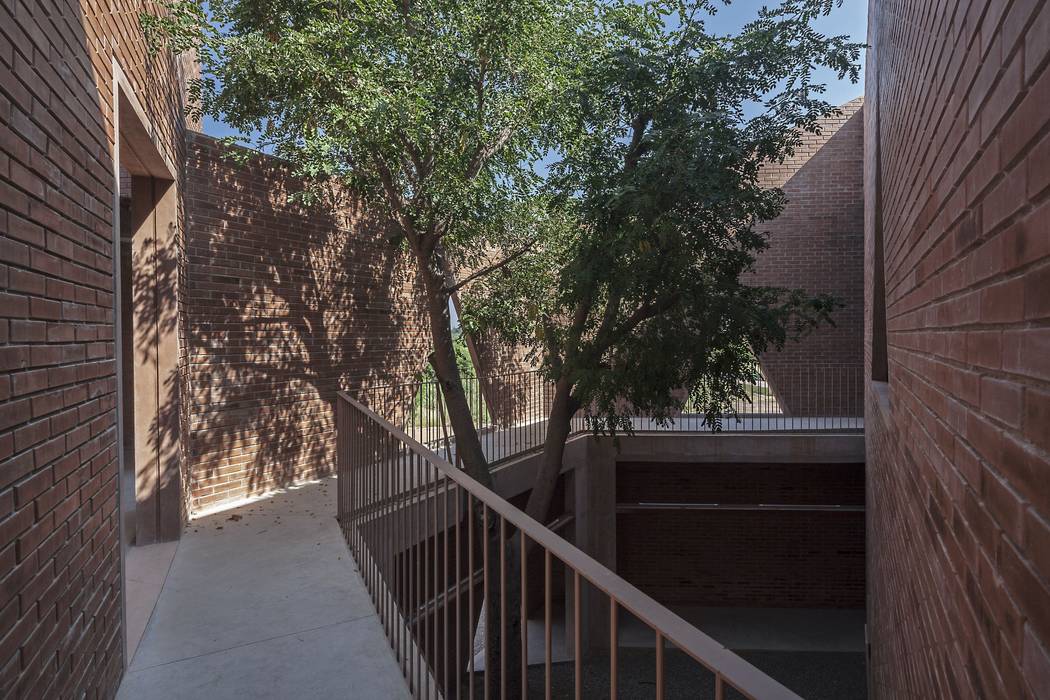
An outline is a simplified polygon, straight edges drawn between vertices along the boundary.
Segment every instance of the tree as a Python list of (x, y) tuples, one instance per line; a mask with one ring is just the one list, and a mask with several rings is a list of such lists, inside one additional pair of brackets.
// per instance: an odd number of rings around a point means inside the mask
[(545, 215), (536, 165), (551, 148), (548, 126), (568, 87), (564, 54), (587, 17), (584, 4), (575, 0), (517, 0), (513, 3), (471, 0), (164, 0), (164, 13), (142, 16), (148, 37), (174, 51), (196, 50), (203, 75), (189, 85), (195, 112), (217, 117), (240, 132), (244, 139), (290, 162), (305, 181), (301, 200), (321, 203), (349, 189), (389, 218), (392, 243), (408, 250), (426, 292), (423, 297), (434, 345), (430, 360), (447, 403), (459, 455), (470, 475), (488, 487), (492, 483), (456, 367), (449, 307), (457, 270), (473, 270), (468, 279), (484, 277), (492, 250), (515, 250), (523, 245), (517, 234)]
[(822, 65), (856, 81), (860, 46), (843, 37), (825, 37), (811, 27), (814, 19), (833, 10), (831, 1), (790, 0), (773, 9), (764, 9), (734, 37), (709, 34), (704, 21), (720, 2), (611, 2), (587, 28), (587, 40), (574, 44), (568, 94), (559, 113), (558, 156), (544, 185), (551, 209), (538, 245), (497, 275), (481, 280), (465, 294), (464, 323), (475, 332), (486, 330), (530, 349), (556, 387), (540, 467), (527, 507), (528, 514), (542, 521), (549, 508), (573, 414), (583, 409), (596, 432), (629, 430), (632, 410), (666, 420), (691, 400), (714, 426), (755, 378), (755, 355), (798, 338), (828, 318), (838, 303), (830, 297), (748, 284), (745, 277), (767, 242), (754, 226), (776, 217), (784, 206), (783, 192), (761, 188), (758, 174), (764, 164), (781, 161), (836, 108), (819, 98), (824, 86), (812, 82), (813, 71)]
[[(211, 0), (209, 16), (199, 0), (166, 0), (167, 14), (143, 19), (154, 37), (166, 37), (172, 50), (197, 49), (205, 76), (190, 87), (200, 111), (219, 117), (292, 163), (306, 179), (305, 200), (321, 200), (338, 180), (390, 217), (394, 244), (407, 248), (421, 277), (434, 348), (430, 360), (443, 392), (463, 467), (484, 486), (492, 483), (456, 365), (448, 306), (451, 293), (462, 292), (466, 327), (530, 347), (556, 388), (543, 456), (526, 511), (542, 522), (549, 508), (573, 413), (584, 408), (597, 431), (627, 428), (625, 403), (659, 417), (669, 417), (684, 401), (681, 388), (714, 420), (753, 376), (753, 354), (780, 345), (827, 319), (835, 300), (790, 290), (747, 285), (741, 281), (766, 243), (754, 226), (779, 214), (783, 193), (758, 186), (761, 165), (784, 159), (833, 107), (819, 98), (823, 88), (812, 80), (815, 69), (825, 66), (856, 81), (860, 45), (814, 31), (812, 20), (831, 11), (836, 0), (786, 0), (759, 15), (736, 36), (709, 33), (704, 20), (728, 0)], [(499, 649), (490, 620), (488, 650)], [(518, 640), (516, 617), (509, 626), (512, 646)]]
[[(246, 141), (288, 161), (305, 181), (300, 200), (323, 205), (347, 190), (364, 199), (391, 222), (391, 243), (406, 250), (415, 263), (433, 343), (430, 362), (440, 386), (456, 441), (457, 456), (474, 479), (491, 489), (492, 481), (457, 365), (448, 300), (463, 283), (479, 280), (504, 266), (499, 250), (516, 259), (531, 242), (518, 234), (541, 227), (547, 212), (537, 165), (552, 148), (550, 128), (567, 92), (570, 66), (564, 59), (592, 14), (587, 0), (203, 0), (161, 0), (162, 12), (140, 18), (155, 48), (197, 52), (203, 76), (189, 84), (194, 116), (212, 115), (238, 130)], [(487, 633), (490, 668), (499, 668), (491, 655), (500, 648), (499, 625), (490, 615)], [(518, 656), (517, 618), (509, 625), (508, 656)], [(489, 547), (500, 547), (494, 522)], [(512, 582), (518, 557), (510, 556)], [(488, 674), (498, 688), (499, 673)], [(499, 582), (492, 576), (492, 597)]]

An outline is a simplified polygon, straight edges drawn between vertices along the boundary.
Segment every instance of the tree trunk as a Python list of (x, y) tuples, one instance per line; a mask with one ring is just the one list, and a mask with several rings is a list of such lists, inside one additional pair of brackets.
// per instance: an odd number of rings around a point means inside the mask
[(446, 281), (444, 275), (440, 270), (440, 261), (430, 261), (421, 259), (419, 263), (426, 291), (427, 313), (434, 345), (431, 361), (445, 402), (456, 441), (456, 453), (470, 476), (488, 488), (493, 487), (487, 459), (483, 451), (457, 365), (449, 309), (449, 294), (445, 291)]
[(558, 477), (561, 471), (565, 445), (571, 429), (571, 419), (580, 406), (571, 393), (572, 385), (568, 378), (563, 376), (557, 383), (549, 417), (540, 466), (535, 478), (532, 490), (526, 506), (526, 514), (542, 523), (546, 522)]
[[(489, 601), (485, 635), (485, 655), (490, 697), (521, 698), (520, 682), (515, 682), (521, 662), (520, 607), (521, 596), (519, 556), (512, 528), (508, 528), (508, 542), (502, 542), (498, 515), (490, 511), (488, 515), (488, 531), (481, 545), (488, 549), (488, 582), (483, 596)], [(429, 259), (420, 255), (417, 259), (425, 287), (427, 312), (434, 346), (431, 360), (449, 416), (456, 443), (456, 455), (469, 475), (488, 489), (493, 490), (493, 482), (459, 372), (454, 348), (446, 280), (439, 253), (433, 253)], [(474, 519), (476, 532), (484, 532), (484, 506), (475, 498)], [(506, 565), (506, 582), (500, 582), (501, 551)], [(501, 622), (501, 596), (506, 600), (507, 620)], [(506, 693), (502, 692), (501, 669), (507, 668)], [(502, 639), (503, 628), (507, 630), (507, 640)], [(457, 669), (457, 675), (465, 669)]]

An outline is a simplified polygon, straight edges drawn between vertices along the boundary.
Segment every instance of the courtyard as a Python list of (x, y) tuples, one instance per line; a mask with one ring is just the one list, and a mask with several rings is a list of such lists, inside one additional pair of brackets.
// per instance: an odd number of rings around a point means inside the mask
[(1050, 6), (1046, 0), (809, 0), (749, 1), (475, 0), (5, 0), (0, 3), (0, 698), (78, 699), (589, 697), (738, 699), (1050, 698), (1050, 341)]

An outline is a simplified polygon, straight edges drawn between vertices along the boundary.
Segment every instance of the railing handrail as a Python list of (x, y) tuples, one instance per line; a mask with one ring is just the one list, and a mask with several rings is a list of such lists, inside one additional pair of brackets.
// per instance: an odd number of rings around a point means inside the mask
[(340, 390), (339, 397), (361, 412), (448, 478), (454, 481), (485, 505), (563, 562), (570, 565), (583, 578), (651, 627), (689, 656), (712, 672), (722, 677), (738, 690), (753, 698), (795, 700), (802, 700), (799, 696), (721, 644), (674, 613), (585, 553), (526, 514), (439, 455), (345, 392)]

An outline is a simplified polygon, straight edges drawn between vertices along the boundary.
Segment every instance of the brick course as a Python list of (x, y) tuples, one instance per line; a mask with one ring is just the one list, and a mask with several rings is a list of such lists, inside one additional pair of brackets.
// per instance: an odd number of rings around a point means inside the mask
[(218, 141), (191, 131), (188, 136), (186, 205), (188, 220), (188, 286), (185, 294), (190, 394), (188, 404), (191, 508), (198, 509), (296, 481), (331, 473), (334, 448), (334, 401), (337, 390), (384, 384), (414, 375), (424, 367), (430, 346), (429, 329), (420, 304), (422, 292), (410, 261), (389, 243), (382, 221), (365, 214), (355, 201), (331, 213), (295, 206), (287, 198), (301, 187), (279, 160), (253, 153), (243, 166), (230, 159)]
[[(869, 384), (866, 397), (868, 456), (868, 567), (872, 689), (878, 698), (1050, 698), (1050, 518), (1047, 392), (1050, 387), (1050, 287), (1050, 132), (1050, 4), (1029, 0), (980, 0), (922, 3), (888, 0), (871, 4), (866, 87), (866, 355), (869, 361), (886, 351), (889, 384)], [(886, 290), (877, 287), (880, 257)], [(878, 331), (885, 308), (885, 338)]]
[(183, 127), (178, 63), (167, 55), (149, 56), (139, 29), (138, 14), (154, 5), (137, 1), (8, 0), (0, 4), (0, 446), (0, 697), (112, 697), (122, 670), (121, 585), (119, 556), (113, 286), (114, 163), (113, 58), (117, 61), (156, 131), (156, 141), (170, 162), (180, 162)]
[(784, 410), (794, 415), (860, 415), (862, 410), (863, 300), (863, 97), (841, 105), (840, 113), (820, 121), (820, 134), (804, 134), (802, 143), (785, 163), (771, 163), (763, 167), (761, 181), (764, 187), (781, 187), (788, 201), (779, 218), (759, 225), (756, 230), (769, 234), (769, 247), (758, 256), (753, 277), (757, 283), (788, 288), (801, 288), (811, 294), (825, 293), (833, 295), (845, 305), (831, 316), (835, 325), (824, 325), (799, 343), (789, 342), (781, 352), (764, 352), (759, 361)]

